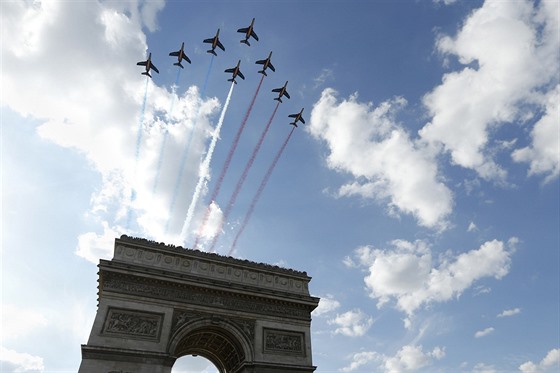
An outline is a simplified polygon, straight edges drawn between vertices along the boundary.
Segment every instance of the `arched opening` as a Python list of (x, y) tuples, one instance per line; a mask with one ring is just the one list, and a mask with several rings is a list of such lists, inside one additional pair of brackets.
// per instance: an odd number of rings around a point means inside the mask
[(210, 361), (200, 356), (186, 355), (176, 360), (172, 368), (171, 373), (219, 373), (219, 372), (215, 365)]
[(198, 356), (206, 359), (213, 364), (219, 373), (233, 373), (237, 372), (246, 360), (246, 354), (241, 341), (232, 332), (221, 326), (204, 321), (196, 327), (192, 328), (186, 327), (173, 348), (173, 355), (178, 357), (189, 356)]

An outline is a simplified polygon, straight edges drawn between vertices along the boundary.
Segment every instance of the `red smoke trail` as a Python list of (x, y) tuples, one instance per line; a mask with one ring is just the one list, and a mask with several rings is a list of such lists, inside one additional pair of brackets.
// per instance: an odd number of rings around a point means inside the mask
[(238, 181), (233, 193), (225, 210), (223, 214), (219, 229), (214, 237), (211, 245), (209, 249), (210, 253), (214, 251), (214, 248), (223, 226), (227, 221), (232, 208), (236, 201), (238, 195), (245, 181), (249, 171), (260, 149), (276, 113), (279, 106), (280, 102), (278, 102), (257, 143), (250, 158), (247, 163), (245, 168), (241, 176)]
[(237, 242), (239, 238), (243, 232), (250, 218), (261, 195), (263, 191), (266, 186), (271, 175), (276, 166), (276, 165), (288, 143), (295, 129), (295, 126), (290, 132), (273, 161), (261, 183), (257, 192), (255, 196), (252, 201), (248, 211), (239, 230), (227, 255), (230, 256), (234, 250), (236, 246)]
[(193, 249), (196, 249), (198, 245), (200, 236), (207, 224), (211, 210), (210, 204), (215, 201), (220, 191), (223, 180), (231, 162), (234, 153), (239, 142), (240, 138), (252, 109), (261, 86), (264, 78), (263, 74), (254, 95), (249, 106), (241, 124), (237, 132), (222, 169), (210, 198), (210, 202), (209, 204), (202, 222), (198, 230)]

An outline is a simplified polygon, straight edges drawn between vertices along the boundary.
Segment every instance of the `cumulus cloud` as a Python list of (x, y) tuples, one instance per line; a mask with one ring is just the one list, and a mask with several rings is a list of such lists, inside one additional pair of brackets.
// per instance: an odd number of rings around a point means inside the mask
[(430, 247), (423, 241), (410, 242), (403, 240), (396, 240), (391, 243), (392, 247), (387, 249), (377, 249), (370, 247), (362, 247), (355, 250), (355, 258), (358, 263), (369, 271), (364, 280), (371, 297), (378, 300), (377, 306), (381, 307), (392, 300), (396, 301), (396, 307), (410, 316), (419, 307), (436, 302), (444, 302), (459, 296), (477, 281), (486, 277), (493, 277), (499, 280), (508, 273), (511, 261), (511, 252), (507, 250), (503, 242), (496, 240), (486, 242), (478, 248), (454, 256), (450, 253), (437, 259), (433, 258)]
[(445, 349), (440, 347), (436, 347), (431, 351), (424, 353), (421, 346), (413, 345), (405, 345), (393, 356), (388, 356), (373, 351), (356, 353), (352, 357), (352, 362), (341, 370), (344, 372), (350, 372), (355, 370), (362, 366), (366, 365), (372, 362), (376, 362), (381, 369), (388, 373), (409, 372), (413, 372), (430, 365), (434, 359), (441, 360), (445, 355)]
[(323, 91), (321, 97), (314, 105), (308, 130), (314, 138), (324, 141), (330, 150), (327, 159), (327, 167), (350, 176), (349, 182), (339, 188), (338, 195), (343, 196), (358, 196), (388, 202), (391, 214), (405, 213), (414, 216), (421, 226), (440, 229), (446, 226), (446, 218), (452, 209), (452, 193), (439, 179), (437, 166), (435, 160), (412, 140), (404, 129), (395, 120), (396, 113), (407, 103), (404, 99), (398, 97), (382, 103), (376, 107), (371, 104), (359, 102), (356, 94), (339, 102), (336, 91), (330, 88)]
[(476, 338), (480, 338), (488, 335), (492, 333), (495, 329), (493, 327), (489, 327), (483, 330), (477, 331), (474, 336)]
[(521, 314), (521, 309), (519, 308), (515, 308), (513, 309), (505, 310), (496, 316), (499, 317), (507, 317), (519, 314), (520, 312)]
[(374, 322), (373, 318), (367, 316), (364, 312), (359, 309), (355, 309), (341, 314), (337, 314), (335, 318), (328, 321), (329, 324), (333, 324), (337, 326), (334, 334), (340, 334), (351, 337), (359, 337), (364, 335), (370, 329)]
[(17, 373), (24, 372), (44, 372), (45, 367), (44, 366), (43, 358), (26, 353), (19, 352), (0, 346), (0, 361), (2, 369), (3, 370), (9, 371)]
[[(506, 171), (494, 161), (491, 134), (499, 126), (534, 116), (526, 107), (538, 111), (547, 105), (545, 97), (551, 102), (557, 93), (558, 75), (559, 57), (558, 2), (543, 1), (537, 3), (529, 1), (486, 1), (481, 8), (472, 13), (455, 36), (442, 35), (437, 42), (437, 50), (445, 57), (455, 56), (463, 68), (445, 75), (441, 84), (426, 95), (424, 101), (432, 119), (419, 133), (425, 141), (450, 153), (452, 161), (456, 164), (476, 171), (482, 177), (490, 180), (505, 181)], [(534, 127), (532, 146), (512, 153), (517, 161), (530, 163), (530, 174), (542, 173), (552, 177), (558, 176), (557, 144), (555, 154), (549, 152), (558, 142), (558, 107), (547, 107), (547, 112)], [(543, 138), (543, 134), (553, 134), (550, 138)]]
[[(77, 254), (93, 262), (108, 255), (113, 245), (101, 249), (108, 236), (133, 232), (152, 239), (173, 242), (181, 229), (188, 200), (192, 194), (198, 169), (197, 162), (183, 162), (185, 158), (198, 160), (204, 149), (204, 143), (210, 131), (210, 119), (219, 109), (218, 99), (202, 99), (197, 87), (191, 87), (180, 94), (141, 76), (134, 65), (145, 56), (147, 45), (143, 29), (157, 30), (156, 17), (164, 5), (164, 1), (116, 2), (87, 1), (83, 2), (32, 1), (3, 3), (1, 18), (2, 36), (2, 91), (11, 93), (2, 97), (2, 103), (22, 115), (33, 117), (43, 122), (37, 129), (40, 136), (61, 146), (74, 149), (85, 156), (89, 163), (101, 176), (101, 184), (92, 195), (91, 208), (86, 215), (99, 228), (80, 236)], [(175, 193), (178, 175), (182, 175), (180, 194)]]
[(560, 349), (551, 349), (547, 354), (539, 363), (535, 363), (530, 361), (524, 363), (519, 366), (519, 370), (524, 373), (532, 373), (557, 372), (560, 368)]
[(483, 363), (477, 363), (474, 367), (472, 371), (472, 373), (498, 373), (498, 371), (494, 366), (485, 364)]
[(321, 316), (327, 313), (329, 313), (339, 308), (340, 306), (340, 302), (335, 299), (332, 295), (327, 295), (325, 296), (320, 298), (320, 301), (318, 306), (312, 313), (313, 316)]

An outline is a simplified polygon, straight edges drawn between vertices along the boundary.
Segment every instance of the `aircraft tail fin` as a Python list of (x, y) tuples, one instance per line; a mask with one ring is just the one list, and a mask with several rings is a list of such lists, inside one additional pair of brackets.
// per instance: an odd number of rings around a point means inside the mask
[(242, 39), (244, 40), (240, 40), (240, 43), (243, 43), (247, 45), (248, 46), (250, 46), (250, 44), (248, 40), (246, 39)]
[(276, 100), (280, 102), (281, 104), (282, 102), (282, 101), (280, 97), (277, 97), (273, 99)]
[(265, 70), (261, 70), (257, 72), (260, 73), (264, 75), (265, 76), (267, 76), (267, 72), (266, 74)]
[(234, 78), (230, 78), (232, 79), (228, 79), (228, 81), (232, 82), (236, 84), (237, 84), (237, 83)]
[(148, 73), (150, 72), (144, 72), (140, 74), (145, 75), (151, 78), (153, 77)]
[(216, 52), (212, 49), (208, 50), (207, 49), (207, 53), (210, 53), (214, 55), (215, 56), (217, 56)]
[(182, 64), (179, 62), (175, 63), (173, 65), (183, 68), (184, 68)]

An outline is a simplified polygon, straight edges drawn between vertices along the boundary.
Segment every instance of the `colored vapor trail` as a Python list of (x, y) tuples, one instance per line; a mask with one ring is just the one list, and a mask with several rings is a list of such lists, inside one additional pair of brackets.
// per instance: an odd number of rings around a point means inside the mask
[(215, 130), (213, 134), (209, 148), (205, 158), (200, 166), (199, 177), (191, 203), (188, 209), (187, 213), (180, 235), (181, 243), (184, 244), (188, 234), (188, 230), (193, 217), (195, 207), (200, 195), (201, 190), (205, 180), (207, 180), (209, 171), (209, 167), (214, 150), (217, 142), (227, 109), (229, 105), (235, 83), (232, 82), (231, 86), (219, 119)]
[(230, 256), (235, 249), (237, 242), (239, 238), (243, 232), (252, 214), (261, 195), (269, 180), (272, 173), (275, 168), (277, 163), (285, 149), (295, 129), (295, 126), (290, 132), (275, 157), (260, 185), (253, 199), (242, 223), (229, 251), (227, 255)]
[[(162, 164), (164, 152), (167, 142), (169, 132), (166, 128), (164, 135), (160, 148), (156, 170), (156, 174), (154, 178), (154, 183), (152, 189), (152, 194), (155, 195), (158, 186), (159, 180)], [(176, 89), (180, 80), (181, 70), (182, 69), (178, 69), (176, 79), (174, 84), (172, 87), (172, 95), (170, 107), (167, 115), (171, 118), (172, 116), (174, 106), (175, 102), (176, 93)]]
[[(169, 208), (168, 218), (166, 223), (165, 230), (166, 235), (168, 233), (170, 221), (174, 211), (177, 199), (179, 194), (184, 171), (186, 163), (194, 135), (195, 128), (196, 126), (200, 108), (200, 106), (194, 118), (194, 122), (192, 127), (190, 131), (182, 153), (181, 160), (178, 173), (175, 184), (174, 189)], [(214, 57), (212, 56), (206, 75), (204, 83), (200, 97), (203, 99), (204, 97), (211, 70), (213, 65)]]
[(219, 176), (210, 198), (210, 202), (202, 222), (198, 230), (198, 233), (193, 246), (193, 250), (197, 248), (199, 241), (199, 237), (205, 228), (209, 218), (211, 210), (211, 203), (215, 201), (218, 195), (226, 173), (229, 168), (233, 155), (236, 149), (245, 126), (253, 107), (261, 86), (264, 79), (264, 74), (260, 80), (256, 90), (249, 106), (234, 139)]
[(133, 182), (129, 202), (126, 221), (126, 230), (128, 230), (130, 226), (131, 217), (132, 215), (131, 206), (136, 197), (136, 193), (135, 189), (136, 181), (137, 168), (139, 160), (140, 155), (140, 151), (143, 135), (143, 125), (147, 101), (148, 89), (149, 78), (146, 76), (146, 81), (142, 106), (138, 125), (136, 146), (135, 155), (135, 163), (134, 167)]
[(266, 125), (263, 130), (259, 139), (247, 163), (243, 172), (238, 181), (227, 206), (223, 214), (219, 229), (218, 229), (216, 234), (215, 234), (209, 250), (211, 252), (215, 251), (215, 246), (220, 234), (221, 230), (223, 226), (227, 221), (230, 213), (234, 205), (244, 183), (260, 149), (267, 134), (271, 124), (275, 116), (279, 106), (280, 102), (277, 103)]

